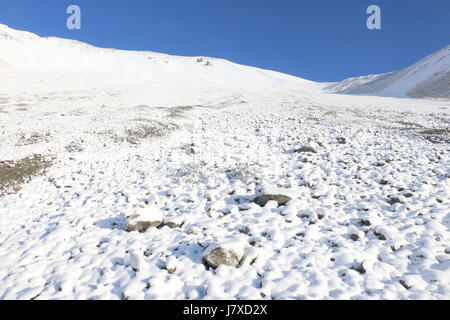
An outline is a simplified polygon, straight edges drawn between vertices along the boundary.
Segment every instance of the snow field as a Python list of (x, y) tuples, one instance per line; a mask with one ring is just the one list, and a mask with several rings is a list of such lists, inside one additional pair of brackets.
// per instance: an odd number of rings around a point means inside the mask
[[(448, 145), (437, 145), (395, 130), (387, 130), (344, 111), (337, 116), (324, 116), (326, 112), (312, 106), (293, 103), (277, 105), (235, 105), (222, 110), (201, 110), (188, 114), (190, 124), (164, 138), (145, 141), (136, 145), (124, 142), (118, 147), (93, 154), (87, 151), (65, 152), (45, 176), (37, 177), (19, 192), (2, 198), (0, 212), (0, 262), (0, 299), (348, 299), (448, 299), (450, 290), (449, 229), (449, 160)], [(165, 221), (178, 221), (180, 228), (151, 228), (143, 233), (123, 231), (126, 219), (148, 205), (157, 208)], [(216, 269), (208, 268), (201, 260), (208, 247), (231, 242), (244, 252), (244, 259), (237, 268), (221, 266)], [(295, 198), (282, 208), (272, 201), (262, 208), (251, 202), (256, 194), (276, 191)], [(323, 141), (315, 153), (295, 153), (310, 140)], [(184, 150), (194, 143), (195, 154), (189, 154)], [(347, 144), (338, 143), (338, 137), (346, 137)], [(392, 197), (399, 201), (390, 205)], [(101, 150), (101, 140), (95, 144)], [(432, 116), (427, 121), (436, 121)]]

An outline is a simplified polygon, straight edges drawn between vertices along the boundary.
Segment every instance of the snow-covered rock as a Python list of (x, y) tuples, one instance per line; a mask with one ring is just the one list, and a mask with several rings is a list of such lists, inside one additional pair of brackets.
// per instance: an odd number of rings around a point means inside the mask
[(244, 244), (240, 241), (230, 241), (217, 244), (213, 244), (208, 247), (203, 254), (203, 258), (206, 263), (213, 268), (216, 268), (222, 265), (234, 267), (238, 266), (244, 257), (245, 252), (245, 248)]
[(265, 194), (263, 195), (257, 196), (257, 197), (253, 199), (253, 202), (262, 207), (266, 206), (268, 202), (272, 201), (276, 202), (279, 206), (283, 206), (292, 199), (288, 196), (280, 194)]
[(125, 228), (127, 232), (136, 231), (142, 232), (152, 227), (157, 227), (163, 223), (163, 215), (161, 211), (155, 207), (151, 206), (149, 207), (141, 208), (134, 214), (129, 217), (126, 222)]

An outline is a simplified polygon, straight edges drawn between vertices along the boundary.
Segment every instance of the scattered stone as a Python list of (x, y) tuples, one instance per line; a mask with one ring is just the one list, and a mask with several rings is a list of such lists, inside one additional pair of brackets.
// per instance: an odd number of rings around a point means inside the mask
[(363, 263), (359, 263), (350, 268), (356, 271), (360, 273), (360, 274), (364, 274), (366, 273), (366, 269), (364, 268)]
[(188, 155), (192, 155), (196, 154), (196, 152), (194, 148), (192, 147), (188, 147), (186, 150), (186, 154)]
[(406, 282), (406, 281), (403, 280), (399, 280), (399, 283), (407, 290), (411, 289), (411, 285), (410, 287)]
[(355, 234), (351, 234), (350, 237), (351, 240), (356, 241), (359, 239), (359, 235)]
[(277, 195), (272, 195), (266, 194), (268, 195), (262, 195), (257, 197), (252, 201), (263, 208), (269, 201), (273, 201), (277, 202), (278, 206), (283, 206), (292, 199), (291, 197), (284, 195), (279, 194)]
[(406, 193), (403, 195), (405, 198), (409, 198), (413, 197), (413, 194), (412, 193)]
[(244, 234), (248, 234), (250, 233), (250, 229), (246, 226), (241, 226), (243, 227), (239, 228), (239, 232), (243, 233)]
[(244, 249), (241, 242), (232, 241), (220, 244), (210, 245), (205, 251), (203, 255), (203, 259), (206, 264), (213, 268), (217, 268), (221, 265), (236, 267), (240, 264), (244, 257)]
[(390, 197), (389, 195), (389, 200), (387, 202), (391, 205), (393, 205), (397, 203), (403, 204), (405, 203), (398, 198), (396, 197)]
[(128, 218), (124, 229), (128, 232), (136, 231), (140, 232), (144, 232), (148, 229), (152, 227), (157, 227), (161, 225), (163, 220), (162, 217), (162, 213), (158, 209), (151, 207), (144, 208), (140, 208), (137, 214), (132, 215)]
[(300, 148), (295, 151), (297, 153), (317, 153), (317, 150), (312, 147), (308, 146), (304, 146)]
[(386, 236), (381, 233), (374, 231), (374, 235), (378, 237), (379, 240), (385, 241), (387, 240)]
[(180, 228), (184, 223), (184, 219), (180, 217), (164, 217), (164, 220), (162, 226), (166, 226), (172, 229), (176, 228)]
[(82, 141), (73, 141), (68, 145), (64, 148), (70, 153), (72, 153), (81, 152), (85, 150), (82, 144), (84, 142)]
[(338, 144), (346, 144), (347, 142), (346, 138), (340, 137), (338, 139), (337, 137)]

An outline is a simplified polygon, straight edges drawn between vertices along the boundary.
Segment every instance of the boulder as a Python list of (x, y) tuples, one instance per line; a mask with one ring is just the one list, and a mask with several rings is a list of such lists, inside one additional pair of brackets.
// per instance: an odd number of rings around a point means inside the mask
[(213, 268), (216, 268), (222, 265), (236, 267), (240, 264), (244, 257), (244, 250), (243, 246), (241, 242), (232, 241), (219, 244), (214, 244), (209, 246), (205, 251), (203, 255), (203, 259), (206, 264)]
[(270, 194), (267, 194), (256, 197), (253, 201), (253, 202), (262, 207), (263, 207), (270, 201), (275, 201), (277, 202), (279, 206), (283, 206), (292, 199), (291, 197), (284, 195), (280, 194), (276, 194), (272, 195)]
[(128, 217), (125, 226), (125, 230), (128, 232), (134, 231), (143, 232), (152, 227), (157, 227), (161, 225), (163, 220), (162, 213), (157, 208), (151, 207), (147, 207), (143, 208), (140, 208), (137, 213)]

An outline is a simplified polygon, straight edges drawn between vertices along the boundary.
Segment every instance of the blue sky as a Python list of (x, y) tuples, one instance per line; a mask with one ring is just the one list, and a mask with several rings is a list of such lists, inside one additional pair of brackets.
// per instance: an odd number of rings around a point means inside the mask
[[(42, 36), (54, 36), (75, 39), (99, 46), (133, 50), (145, 50), (172, 54), (193, 56), (200, 55), (224, 58), (239, 63), (278, 71), (317, 81), (335, 81), (354, 76), (392, 71), (403, 68), (450, 44), (450, 0), (241, 0), (41, 0), (0, 0), (0, 22), (13, 28), (35, 32)], [(68, 30), (66, 26), (66, 8), (72, 4), (80, 5), (82, 12), (82, 30)], [(382, 30), (368, 30), (366, 26), (366, 8), (373, 4), (380, 5), (382, 12)]]

